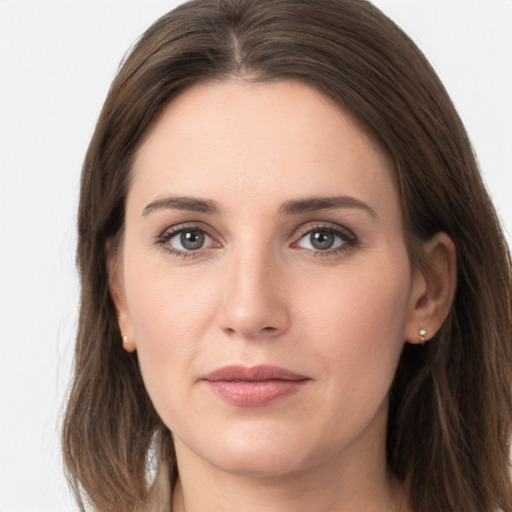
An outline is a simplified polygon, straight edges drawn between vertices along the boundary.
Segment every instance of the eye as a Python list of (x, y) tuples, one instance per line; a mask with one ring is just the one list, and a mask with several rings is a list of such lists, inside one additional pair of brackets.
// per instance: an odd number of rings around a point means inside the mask
[(165, 232), (159, 237), (158, 242), (165, 246), (166, 249), (175, 254), (186, 256), (195, 252), (215, 245), (215, 241), (202, 229), (195, 227), (184, 227), (177, 229), (171, 229)]
[(175, 235), (169, 239), (169, 243), (179, 250), (192, 251), (196, 250), (201, 249), (208, 240), (211, 240), (209, 236), (204, 233), (204, 232), (197, 229), (189, 229), (187, 230), (183, 230)]
[(307, 235), (302, 238), (302, 246), (310, 249), (321, 250), (326, 250), (338, 247), (344, 242), (338, 237), (333, 233), (329, 231), (323, 231), (315, 231), (311, 232)]
[(328, 226), (324, 227), (318, 227), (307, 231), (293, 246), (298, 247), (312, 251), (330, 253), (355, 245), (356, 241), (356, 238), (354, 234), (348, 230), (332, 226)]

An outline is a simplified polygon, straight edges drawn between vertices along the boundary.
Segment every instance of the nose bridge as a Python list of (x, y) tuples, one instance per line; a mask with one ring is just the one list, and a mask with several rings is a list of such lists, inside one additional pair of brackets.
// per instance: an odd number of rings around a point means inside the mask
[(285, 295), (283, 270), (271, 243), (265, 243), (255, 237), (248, 235), (233, 246), (227, 262), (226, 275), (227, 284), (223, 302), (222, 327), (225, 331), (232, 334), (237, 333), (244, 337), (274, 336), (287, 330), (289, 322), (289, 314)]

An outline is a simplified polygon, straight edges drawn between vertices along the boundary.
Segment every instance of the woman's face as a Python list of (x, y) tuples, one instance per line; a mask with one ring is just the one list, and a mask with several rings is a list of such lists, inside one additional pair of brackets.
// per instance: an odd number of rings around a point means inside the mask
[(405, 339), (420, 326), (413, 325), (416, 281), (406, 252), (398, 197), (388, 160), (351, 117), (315, 90), (295, 82), (259, 84), (231, 81), (197, 86), (184, 92), (166, 108), (143, 142), (136, 159), (126, 207), (126, 228), (119, 271), (116, 300), (121, 331), (136, 347), (147, 390), (161, 418), (174, 434), (179, 464), (204, 464), (239, 474), (274, 476), (324, 464), (352, 464), (384, 452), (388, 392)]

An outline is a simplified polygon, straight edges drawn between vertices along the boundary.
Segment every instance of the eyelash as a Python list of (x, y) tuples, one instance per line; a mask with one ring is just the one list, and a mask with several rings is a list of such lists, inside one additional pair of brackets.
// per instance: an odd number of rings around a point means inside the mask
[[(309, 226), (302, 231), (298, 239), (289, 246), (294, 249), (301, 249), (299, 243), (307, 237), (315, 233), (331, 234), (338, 238), (341, 242), (337, 247), (329, 248), (325, 250), (305, 248), (301, 248), (316, 257), (331, 257), (336, 256), (357, 246), (359, 241), (356, 235), (348, 229), (338, 225), (330, 224), (319, 224), (314, 226)], [(173, 255), (184, 259), (196, 257), (198, 252), (208, 249), (208, 247), (201, 247), (196, 250), (185, 250), (177, 249), (168, 242), (176, 236), (184, 233), (191, 232), (202, 233), (212, 240), (220, 248), (221, 244), (215, 240), (215, 236), (207, 229), (203, 226), (196, 224), (188, 224), (168, 228), (156, 237), (156, 243), (164, 247), (166, 251)]]
[(324, 250), (316, 249), (303, 249), (309, 251), (314, 257), (335, 257), (357, 246), (359, 241), (356, 235), (350, 229), (334, 224), (319, 224), (312, 226), (308, 226), (300, 235), (297, 241), (292, 243), (290, 247), (300, 249), (299, 242), (305, 239), (308, 235), (310, 236), (314, 233), (325, 233), (333, 235), (341, 240), (341, 244), (336, 247)]
[(168, 228), (157, 237), (156, 242), (158, 245), (162, 245), (166, 251), (175, 256), (185, 259), (195, 257), (199, 251), (205, 250), (204, 246), (196, 250), (183, 250), (177, 249), (168, 242), (174, 237), (182, 233), (193, 232), (202, 233), (208, 237), (220, 247), (219, 243), (215, 241), (214, 235), (207, 229), (201, 225), (193, 224), (188, 224), (186, 225), (181, 225), (174, 227)]

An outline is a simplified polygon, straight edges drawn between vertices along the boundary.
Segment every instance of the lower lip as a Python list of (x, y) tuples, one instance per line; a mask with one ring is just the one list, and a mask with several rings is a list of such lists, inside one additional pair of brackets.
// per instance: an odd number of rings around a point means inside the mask
[(296, 380), (287, 380), (271, 379), (273, 380), (255, 381), (205, 381), (207, 386), (211, 392), (225, 401), (230, 404), (246, 407), (259, 407), (268, 405), (293, 394), (296, 394), (308, 381), (308, 379)]

